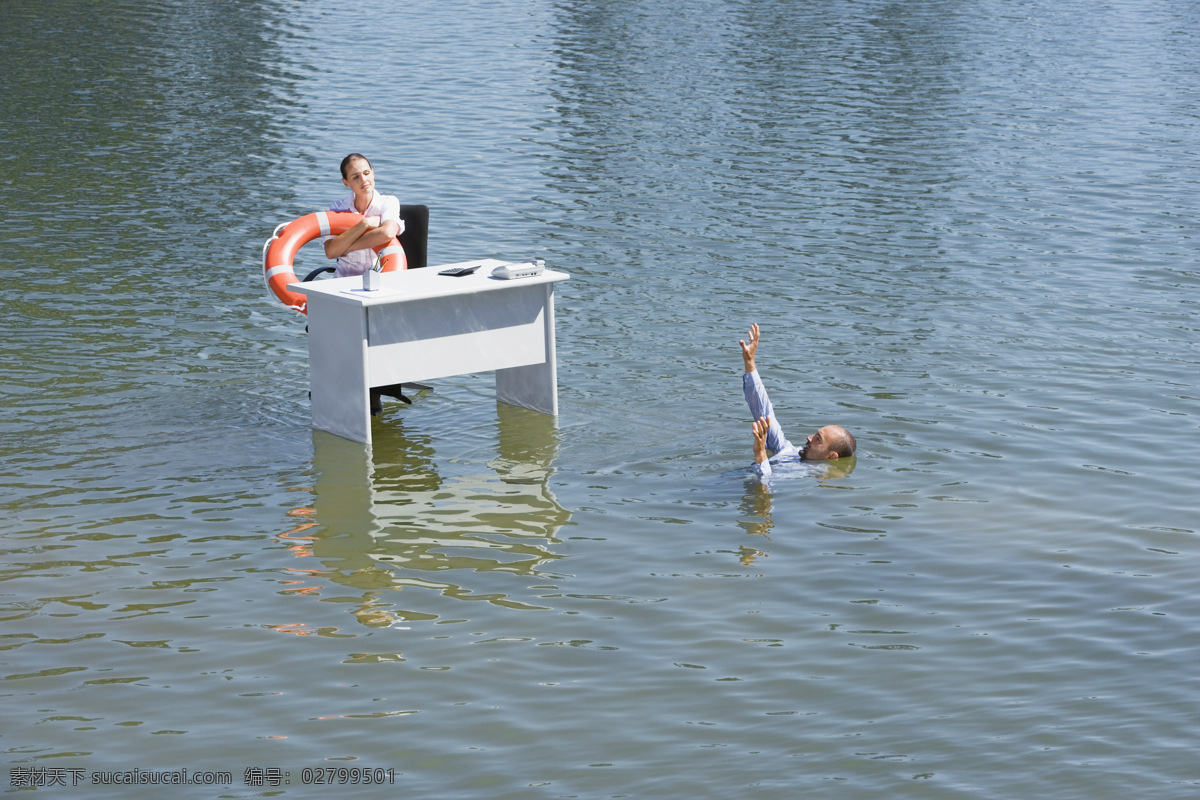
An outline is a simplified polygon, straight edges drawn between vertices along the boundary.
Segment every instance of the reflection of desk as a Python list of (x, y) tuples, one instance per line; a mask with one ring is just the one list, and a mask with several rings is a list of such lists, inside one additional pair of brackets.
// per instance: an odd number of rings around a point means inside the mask
[(352, 277), (289, 285), (289, 289), (308, 295), (310, 375), (313, 426), (353, 440), (371, 443), (369, 388), (399, 383), (427, 381), (453, 375), (496, 370), (497, 400), (550, 414), (557, 414), (553, 284), (570, 276), (548, 269), (541, 276), (504, 281), (490, 277), (491, 270), (505, 261), (485, 260), (478, 272), (461, 278), (438, 275), (439, 267), (382, 274), (380, 291), (362, 292), (362, 278)]

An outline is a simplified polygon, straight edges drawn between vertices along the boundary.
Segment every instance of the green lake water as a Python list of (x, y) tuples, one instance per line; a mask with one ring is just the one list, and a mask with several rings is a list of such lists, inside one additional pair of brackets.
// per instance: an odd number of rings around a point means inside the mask
[[(749, 0), (356, 3), (4, 0), (0, 15), (0, 643), (0, 742), (11, 791), (62, 797), (780, 798), (1190, 799), (1200, 791), (1200, 9), (1192, 2)], [(343, 196), (337, 162), (352, 150), (372, 157), (381, 191), (431, 207), (430, 263), (538, 257), (572, 277), (557, 288), (559, 417), (496, 404), (490, 374), (441, 379), (410, 406), (386, 403), (369, 448), (310, 429), (305, 319), (272, 301), (262, 284), (261, 247), (276, 226)], [(738, 343), (753, 321), (764, 330), (758, 366), (792, 440), (834, 421), (857, 434), (858, 458), (826, 472), (754, 480)], [(218, 786), (102, 785), (103, 772), (217, 772)], [(299, 266), (325, 262), (313, 244)]]

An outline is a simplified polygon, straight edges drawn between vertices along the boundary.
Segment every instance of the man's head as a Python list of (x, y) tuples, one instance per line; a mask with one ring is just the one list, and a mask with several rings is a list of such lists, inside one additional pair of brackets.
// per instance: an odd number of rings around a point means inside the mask
[(855, 454), (856, 444), (854, 436), (840, 426), (830, 425), (821, 428), (815, 433), (808, 437), (806, 443), (801, 450), (801, 458), (805, 460), (832, 460), (851, 457)]

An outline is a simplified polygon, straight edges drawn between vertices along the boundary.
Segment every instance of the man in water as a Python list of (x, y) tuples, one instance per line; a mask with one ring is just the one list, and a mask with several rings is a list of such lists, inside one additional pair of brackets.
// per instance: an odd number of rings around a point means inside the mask
[(360, 275), (374, 267), (375, 254), (372, 249), (385, 244), (404, 230), (404, 224), (400, 217), (400, 202), (395, 196), (381, 195), (375, 191), (375, 174), (368, 158), (358, 153), (351, 153), (344, 158), (340, 166), (343, 184), (352, 191), (352, 195), (334, 202), (330, 207), (331, 211), (352, 211), (363, 215), (363, 219), (341, 234), (326, 239), (324, 245), (326, 257), (338, 260), (337, 277)]
[[(753, 449), (756, 472), (765, 477), (772, 473), (771, 461), (780, 462), (796, 460), (817, 461), (853, 457), (857, 445), (853, 436), (841, 426), (833, 425), (824, 426), (808, 437), (803, 448), (797, 448), (786, 438), (774, 415), (772, 405), (756, 368), (755, 357), (760, 341), (760, 328), (756, 323), (751, 326), (748, 336), (750, 342), (740, 341), (745, 371), (743, 378), (743, 390), (754, 420), (752, 431), (754, 440)], [(768, 451), (775, 453), (768, 459)]]

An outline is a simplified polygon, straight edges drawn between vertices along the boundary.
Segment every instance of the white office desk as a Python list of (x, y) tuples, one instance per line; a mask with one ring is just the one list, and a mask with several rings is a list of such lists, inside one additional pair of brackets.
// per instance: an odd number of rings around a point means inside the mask
[(382, 274), (380, 291), (363, 292), (361, 276), (291, 284), (288, 289), (307, 295), (312, 426), (352, 440), (371, 443), (369, 388), (405, 382), (422, 382), (459, 374), (495, 370), (497, 400), (551, 414), (557, 414), (557, 394), (553, 284), (570, 278), (567, 274), (550, 270), (537, 277), (502, 280), (490, 276), (493, 268), (506, 262), (488, 259), (461, 264), (484, 264), (474, 274), (457, 278), (437, 274), (450, 265)]

